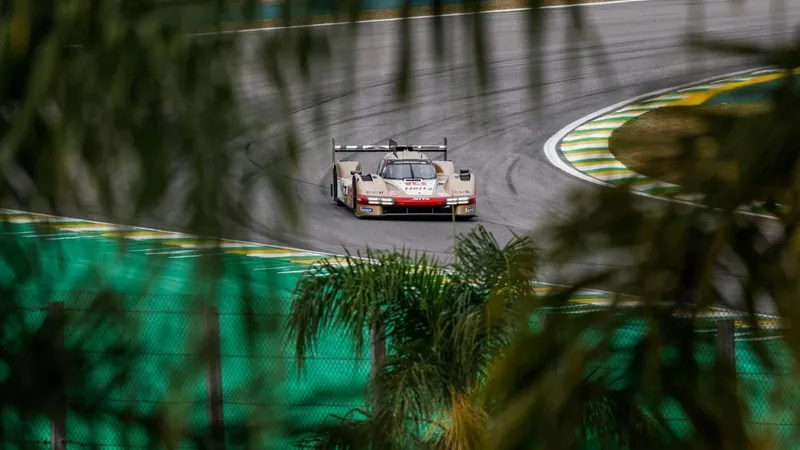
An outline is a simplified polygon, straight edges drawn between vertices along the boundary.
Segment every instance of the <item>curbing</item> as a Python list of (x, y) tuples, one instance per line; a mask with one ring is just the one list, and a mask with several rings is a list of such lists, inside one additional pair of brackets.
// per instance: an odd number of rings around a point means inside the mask
[[(717, 90), (733, 83), (747, 83), (759, 78), (780, 73), (781, 70), (761, 67), (710, 78), (645, 94), (616, 104), (577, 120), (560, 130), (545, 143), (544, 150), (546, 156), (551, 163), (568, 174), (592, 183), (608, 187), (615, 187), (629, 182), (632, 193), (654, 199), (672, 201), (692, 206), (706, 207), (698, 202), (697, 195), (675, 195), (679, 190), (679, 186), (647, 177), (630, 169), (615, 158), (609, 149), (609, 139), (614, 130), (629, 121), (645, 113), (662, 107), (682, 104), (694, 94)], [(762, 206), (755, 203), (741, 210), (743, 214), (773, 219), (772, 215), (766, 214)]]
[[(269, 245), (245, 241), (195, 236), (187, 234), (150, 228), (119, 225), (96, 221), (54, 216), (46, 214), (33, 213), (7, 209), (0, 209), (0, 223), (21, 224), (41, 224), (60, 231), (75, 233), (77, 238), (84, 234), (86, 238), (97, 237), (89, 233), (100, 232), (103, 237), (155, 242), (171, 247), (178, 247), (184, 249), (201, 249), (216, 248), (223, 253), (255, 257), (288, 259), (287, 264), (306, 267), (296, 272), (305, 272), (324, 260), (332, 260), (340, 265), (348, 263), (343, 255), (308, 251), (295, 248)], [(611, 292), (595, 289), (579, 289), (570, 299), (570, 305), (559, 308), (562, 313), (577, 314), (606, 307), (612, 304), (617, 296)], [(536, 294), (544, 295), (551, 291), (570, 287), (564, 285), (533, 281)], [(777, 326), (781, 320), (776, 316), (765, 314), (757, 314), (760, 326)], [(701, 315), (739, 317), (738, 312), (717, 308), (712, 308)], [(639, 300), (634, 296), (621, 295), (628, 300), (620, 300), (619, 306), (638, 304)], [(736, 329), (743, 332), (751, 326), (740, 319), (736, 324)], [(367, 259), (355, 255), (353, 259)]]

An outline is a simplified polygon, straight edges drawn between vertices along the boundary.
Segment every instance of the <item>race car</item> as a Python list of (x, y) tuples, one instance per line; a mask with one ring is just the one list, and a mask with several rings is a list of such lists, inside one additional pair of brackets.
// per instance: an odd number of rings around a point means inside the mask
[[(358, 218), (368, 217), (410, 215), (454, 215), (459, 218), (469, 219), (477, 216), (475, 176), (467, 169), (461, 169), (456, 173), (453, 162), (447, 159), (447, 138), (442, 145), (415, 145), (399, 146), (396, 141), (389, 139), (389, 145), (336, 145), (336, 140), (332, 139), (332, 172), (331, 197), (337, 204), (348, 206)], [(361, 162), (343, 159), (337, 162), (336, 153), (385, 153), (379, 162), (375, 173), (362, 173)], [(432, 160), (423, 152), (442, 153), (442, 160)]]

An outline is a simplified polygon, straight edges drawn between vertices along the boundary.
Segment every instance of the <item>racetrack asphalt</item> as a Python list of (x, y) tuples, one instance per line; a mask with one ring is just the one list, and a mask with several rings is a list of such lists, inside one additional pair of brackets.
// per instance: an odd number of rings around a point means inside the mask
[[(476, 87), (467, 16), (444, 18), (449, 60), (438, 61), (431, 44), (433, 21), (425, 19), (408, 22), (416, 42), (412, 57), (414, 98), (405, 106), (393, 102), (393, 77), (397, 69), (400, 22), (361, 23), (351, 48), (345, 26), (316, 27), (313, 32), (329, 37), (336, 60), (329, 66), (320, 66), (323, 94), (316, 98), (295, 83), (293, 119), (302, 138), (301, 170), (285, 180), (292, 183), (304, 216), (302, 232), (278, 231), (281, 221), (268, 194), (246, 204), (257, 226), (237, 238), (259, 240), (267, 230), (282, 235), (283, 244), (320, 251), (341, 252), (344, 246), (350, 249), (407, 247), (445, 257), (452, 244), (453, 226), (449, 220), (357, 220), (346, 208), (336, 206), (330, 201), (331, 138), (349, 145), (385, 143), (388, 138), (410, 143), (438, 143), (447, 136), (455, 166), (473, 169), (478, 179), (479, 219), (455, 225), (460, 232), (481, 223), (503, 243), (513, 232), (525, 234), (566, 211), (565, 192), (578, 186), (593, 187), (558, 170), (544, 157), (543, 143), (563, 126), (600, 109), (639, 94), (762, 64), (751, 58), (690, 50), (683, 44), (689, 1), (653, 1), (583, 7), (589, 36), (575, 47), (566, 40), (570, 25), (570, 9), (546, 10), (545, 48), (541, 55), (544, 90), (540, 105), (534, 104), (529, 88), (531, 55), (527, 33), (526, 12), (501, 12), (485, 15), (492, 75), (488, 95), (482, 96)], [(732, 41), (768, 43), (792, 39), (792, 28), (776, 25), (765, 2), (748, 2), (738, 12), (731, 1), (705, 1), (705, 30), (714, 37)], [(275, 103), (276, 93), (256, 70), (252, 44), (278, 31), (241, 34), (245, 49), (241, 93), (251, 114), (268, 116), (264, 105)], [(252, 163), (264, 166), (276, 163), (269, 144), (279, 136), (266, 134), (246, 152)], [(800, 17), (800, 4), (795, 3), (780, 20), (790, 24)], [(321, 125), (313, 121), (315, 106), (322, 107), (329, 123)], [(379, 155), (361, 158), (365, 171), (375, 168)], [(348, 52), (355, 56), (355, 70), (348, 70), (343, 60)], [(547, 238), (533, 234), (541, 246), (548, 247)], [(612, 261), (591, 261), (576, 265), (607, 264)], [(348, 90), (348, 77), (354, 89)]]
[[(331, 138), (344, 145), (385, 143), (389, 137), (401, 143), (439, 143), (447, 136), (455, 167), (472, 169), (478, 180), (478, 219), (455, 224), (460, 233), (481, 223), (503, 243), (514, 233), (532, 232), (540, 247), (549, 247), (549, 238), (534, 231), (549, 220), (567, 212), (566, 195), (572, 188), (600, 189), (559, 170), (544, 157), (543, 143), (565, 125), (603, 108), (640, 94), (764, 64), (752, 58), (689, 50), (683, 43), (691, 0), (652, 0), (582, 7), (588, 36), (576, 44), (569, 43), (571, 8), (546, 9), (545, 46), (539, 57), (542, 69), (543, 93), (540, 104), (533, 103), (530, 70), (533, 60), (527, 26), (528, 11), (495, 12), (484, 16), (492, 78), (485, 96), (477, 88), (468, 16), (443, 17), (447, 59), (439, 59), (432, 48), (433, 21), (427, 18), (358, 24), (355, 39), (348, 39), (348, 25), (313, 27), (313, 35), (328, 38), (332, 56), (329, 63), (312, 62), (318, 93), (301, 83), (297, 70), (285, 68), (291, 89), (291, 119), (301, 138), (300, 169), (294, 173), (282, 173), (302, 214), (302, 229), (291, 229), (280, 213), (275, 197), (265, 180), (264, 168), (279, 167), (278, 153), (286, 124), (275, 120), (281, 115), (280, 96), (259, 68), (254, 44), (299, 29), (252, 31), (235, 35), (242, 45), (240, 94), (246, 116), (262, 125), (262, 135), (242, 137), (227, 151), (236, 152), (236, 166), (231, 170), (230, 189), (241, 183), (256, 183), (256, 195), (240, 199), (239, 209), (251, 216), (240, 226), (235, 226), (223, 237), (327, 252), (401, 248), (425, 251), (446, 259), (452, 245), (453, 225), (449, 220), (360, 220), (330, 200)], [(733, 41), (768, 44), (793, 38), (792, 24), (800, 20), (800, 3), (793, 2), (774, 24), (768, 2), (749, 1), (739, 8), (729, 0), (705, 0), (705, 29), (710, 36)], [(406, 105), (394, 102), (395, 76), (398, 69), (400, 32), (404, 24), (410, 28), (414, 43), (411, 59), (413, 98)], [(178, 201), (134, 225), (181, 231), (185, 219)], [(617, 255), (574, 263), (575, 275), (598, 265), (625, 264)], [(109, 217), (65, 208), (65, 215), (109, 222)], [(365, 170), (376, 166), (380, 154), (361, 159)], [(180, 192), (181, 178), (176, 174), (175, 192)], [(320, 110), (325, 116), (322, 122), (314, 120)], [(348, 56), (353, 56), (353, 67), (347, 64)]]

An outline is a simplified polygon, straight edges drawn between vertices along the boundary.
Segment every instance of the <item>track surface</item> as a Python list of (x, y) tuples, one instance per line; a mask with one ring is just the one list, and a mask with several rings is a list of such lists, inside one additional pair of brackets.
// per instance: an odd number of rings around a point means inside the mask
[[(545, 141), (567, 123), (604, 107), (642, 93), (761, 64), (751, 59), (691, 51), (681, 42), (687, 25), (688, 2), (655, 0), (646, 2), (585, 7), (589, 36), (575, 47), (566, 40), (571, 20), (569, 9), (547, 9), (545, 50), (541, 56), (545, 93), (540, 106), (532, 102), (529, 71), (532, 56), (528, 46), (526, 12), (504, 12), (485, 15), (492, 75), (489, 95), (482, 97), (475, 84), (473, 50), (468, 42), (468, 17), (445, 17), (448, 59), (439, 61), (432, 50), (432, 20), (416, 20), (409, 23), (414, 38), (413, 67), (413, 100), (406, 105), (394, 103), (394, 76), (398, 66), (400, 22), (362, 23), (351, 48), (344, 25), (315, 28), (314, 33), (329, 37), (334, 57), (331, 65), (314, 67), (323, 77), (317, 98), (297, 82), (293, 88), (293, 119), (302, 137), (301, 170), (286, 180), (294, 185), (297, 201), (304, 210), (303, 230), (283, 231), (283, 243), (319, 251), (340, 252), (344, 246), (351, 249), (404, 247), (445, 255), (452, 244), (453, 227), (449, 220), (397, 220), (367, 221), (355, 219), (347, 209), (333, 205), (329, 198), (331, 137), (343, 144), (384, 143), (388, 137), (407, 143), (437, 143), (447, 136), (455, 165), (472, 169), (479, 179), (479, 219), (456, 225), (460, 232), (481, 223), (504, 242), (513, 232), (522, 233), (535, 229), (554, 216), (564, 212), (565, 192), (588, 184), (559, 171), (548, 162), (541, 149)], [(738, 11), (728, 0), (706, 2), (705, 30), (714, 37), (732, 40), (754, 40), (767, 44), (792, 38), (789, 25), (800, 19), (800, 4), (796, 2), (775, 26), (767, 2), (750, 2)], [(277, 103), (275, 91), (257, 71), (251, 45), (278, 31), (243, 34), (244, 54), (241, 90), (249, 113), (269, 117), (268, 105)], [(257, 225), (253, 230), (241, 229), (237, 238), (263, 240), (264, 229), (275, 231), (282, 225), (273, 200), (266, 194), (246, 205)], [(250, 162), (266, 167), (276, 162), (268, 144), (253, 144), (247, 155)], [(316, 106), (322, 107), (327, 123), (321, 125), (313, 121)], [(365, 170), (374, 170), (378, 155), (361, 159)], [(355, 70), (348, 69), (344, 60), (349, 53), (355, 56)], [(241, 168), (254, 178), (259, 168)], [(547, 237), (536, 237), (541, 246), (548, 246)], [(266, 143), (280, 135), (264, 135)]]
[[(484, 20), (491, 79), (486, 96), (477, 87), (469, 16), (443, 17), (446, 58), (435, 56), (432, 19), (358, 24), (353, 40), (346, 25), (314, 27), (311, 34), (328, 41), (331, 57), (328, 62), (313, 61), (314, 81), (310, 87), (300, 82), (295, 59), (281, 63), (290, 91), (288, 111), (301, 140), (300, 168), (293, 173), (282, 168), (280, 154), (287, 124), (278, 120), (286, 115), (273, 82), (265, 78), (255, 49), (268, 38), (285, 44), (284, 30), (264, 30), (235, 35), (241, 45), (240, 93), (245, 114), (264, 131), (253, 144), (254, 136), (243, 137), (228, 149), (235, 160), (227, 188), (253, 183), (255, 195), (240, 198), (238, 208), (250, 216), (230, 226), (224, 237), (336, 253), (348, 250), (405, 248), (426, 251), (446, 259), (452, 245), (453, 225), (449, 220), (359, 220), (329, 199), (331, 137), (344, 145), (384, 143), (391, 137), (402, 143), (437, 143), (448, 137), (451, 157), (458, 167), (473, 169), (478, 179), (478, 220), (455, 224), (460, 233), (481, 223), (503, 243), (513, 234), (531, 232), (541, 247), (550, 247), (549, 238), (535, 230), (553, 218), (566, 212), (566, 193), (575, 188), (599, 189), (556, 168), (545, 157), (542, 144), (562, 127), (604, 107), (647, 92), (764, 64), (751, 59), (688, 50), (682, 43), (690, 2), (682, 0), (654, 0), (639, 2), (580, 7), (585, 16), (585, 38), (571, 43), (571, 9), (546, 9), (544, 38), (546, 46), (539, 56), (544, 93), (538, 104), (533, 101), (531, 67), (535, 63), (528, 35), (527, 11), (486, 14)], [(768, 2), (752, 0), (738, 10), (730, 0), (703, 0), (706, 20), (702, 28), (714, 38), (768, 44), (792, 39), (792, 27), (800, 18), (800, 3), (795, 2), (774, 22)], [(174, 197), (166, 207), (133, 224), (182, 232), (186, 221), (184, 174), (174, 173)], [(411, 57), (413, 100), (404, 105), (395, 102), (395, 81), (400, 59), (400, 39), (402, 26), (408, 26), (414, 43)], [(289, 227), (266, 180), (265, 168), (281, 173), (303, 215), (300, 230)], [(565, 282), (598, 265), (625, 264), (617, 255), (574, 263), (566, 280), (543, 273), (542, 281)], [(61, 215), (113, 222), (113, 217), (63, 205)], [(377, 165), (379, 154), (361, 160), (366, 171)], [(227, 223), (235, 215), (224, 213)]]

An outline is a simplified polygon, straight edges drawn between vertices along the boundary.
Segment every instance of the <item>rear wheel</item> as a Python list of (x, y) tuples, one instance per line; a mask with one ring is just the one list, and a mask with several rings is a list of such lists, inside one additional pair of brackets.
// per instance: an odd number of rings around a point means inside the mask
[(338, 193), (334, 199), (334, 203), (339, 206), (344, 206), (344, 204), (338, 197)]
[(348, 198), (350, 205), (349, 205), (353, 212), (356, 217), (359, 217), (356, 206), (357, 192), (356, 180), (354, 176), (352, 179), (351, 185), (348, 191)]
[(335, 164), (332, 170), (333, 174), (333, 184), (331, 184), (331, 193), (334, 203), (339, 206), (343, 205), (342, 201), (339, 199), (338, 184), (338, 175), (337, 170)]

